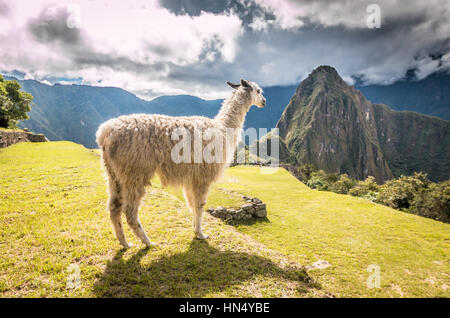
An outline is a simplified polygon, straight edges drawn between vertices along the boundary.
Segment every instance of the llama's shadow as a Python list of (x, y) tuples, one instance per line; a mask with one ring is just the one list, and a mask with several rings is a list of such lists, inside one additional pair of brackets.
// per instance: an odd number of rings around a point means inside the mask
[(227, 288), (252, 279), (255, 275), (279, 278), (296, 283), (298, 292), (306, 292), (312, 288), (319, 288), (318, 284), (313, 282), (305, 270), (296, 268), (282, 268), (275, 264), (269, 259), (259, 256), (240, 252), (222, 251), (210, 246), (206, 241), (193, 240), (187, 251), (180, 253), (162, 257), (146, 264), (144, 257), (147, 253), (152, 253), (151, 249), (142, 249), (127, 260), (122, 259), (126, 250), (119, 250), (112, 260), (108, 262), (104, 272), (94, 285), (93, 292), (99, 297), (202, 297), (212, 292), (223, 291)]

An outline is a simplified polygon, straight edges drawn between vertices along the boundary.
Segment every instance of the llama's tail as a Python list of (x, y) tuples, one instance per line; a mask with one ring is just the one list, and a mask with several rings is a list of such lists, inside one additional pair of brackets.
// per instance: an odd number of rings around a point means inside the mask
[(112, 130), (112, 124), (110, 120), (109, 120), (100, 125), (96, 133), (96, 141), (100, 148), (103, 149), (107, 143), (107, 140)]

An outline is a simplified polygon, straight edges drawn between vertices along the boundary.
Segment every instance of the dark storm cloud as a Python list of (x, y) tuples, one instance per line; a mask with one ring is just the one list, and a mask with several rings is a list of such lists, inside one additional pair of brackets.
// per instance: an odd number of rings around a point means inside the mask
[(274, 20), (275, 18), (274, 14), (272, 13), (253, 1), (225, 0), (213, 0), (209, 1), (195, 0), (160, 0), (159, 2), (161, 6), (178, 15), (182, 15), (199, 16), (203, 12), (207, 12), (215, 14), (221, 14), (227, 12), (232, 12), (238, 15), (245, 26), (251, 23), (255, 17), (261, 17), (267, 20)]
[(68, 45), (73, 45), (78, 44), (81, 40), (80, 30), (74, 27), (70, 28), (67, 23), (69, 17), (69, 13), (65, 7), (59, 8), (49, 7), (44, 10), (41, 13), (38, 17), (29, 21), (28, 26), (29, 30), (38, 41), (47, 43), (58, 42)]

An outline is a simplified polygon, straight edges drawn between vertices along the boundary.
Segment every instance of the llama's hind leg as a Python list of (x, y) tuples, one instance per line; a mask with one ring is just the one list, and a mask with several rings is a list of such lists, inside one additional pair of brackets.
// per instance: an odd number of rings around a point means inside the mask
[(136, 236), (148, 247), (154, 245), (149, 239), (143, 228), (139, 219), (138, 212), (141, 200), (145, 193), (144, 184), (133, 187), (132, 186), (125, 196), (124, 205), (124, 210), (127, 220), (127, 222), (133, 231)]
[(193, 214), (193, 226), (194, 232), (199, 239), (207, 239), (208, 235), (204, 234), (202, 230), (203, 208), (206, 203), (206, 199), (208, 194), (209, 189), (209, 185), (202, 185), (196, 187), (192, 189), (185, 188), (184, 190), (186, 199), (188, 204), (192, 210)]
[(108, 202), (108, 206), (110, 213), (110, 217), (115, 233), (116, 237), (120, 243), (124, 247), (128, 249), (129, 245), (126, 240), (123, 227), (122, 216), (122, 197), (120, 184), (116, 181), (111, 179), (109, 185), (109, 192), (110, 194)]

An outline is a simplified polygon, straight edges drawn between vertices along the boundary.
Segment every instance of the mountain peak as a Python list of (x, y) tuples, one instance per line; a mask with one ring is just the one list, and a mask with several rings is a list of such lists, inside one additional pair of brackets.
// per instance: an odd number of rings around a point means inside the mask
[(339, 75), (335, 68), (332, 67), (327, 65), (321, 65), (312, 71), (308, 76), (305, 81), (312, 84), (316, 85), (322, 83), (328, 83), (333, 84), (331, 83), (340, 84), (346, 84), (343, 80)]
[(327, 65), (321, 65), (316, 68), (315, 68), (311, 74), (318, 73), (333, 73), (337, 75), (338, 74), (335, 68), (331, 66)]
[[(289, 150), (293, 152), (298, 163), (310, 163), (319, 168), (329, 172), (346, 173), (359, 179), (364, 179), (370, 175), (375, 177), (378, 182), (382, 182), (392, 177), (417, 171), (417, 166), (436, 180), (448, 178), (449, 170), (442, 169), (438, 172), (439, 160), (448, 160), (448, 155), (436, 145), (448, 144), (448, 131), (450, 127), (448, 123), (413, 113), (396, 113), (384, 105), (372, 104), (358, 91), (343, 81), (334, 68), (329, 66), (319, 66), (300, 84), (290, 102), (285, 109), (277, 125), (280, 137), (284, 139)], [(432, 165), (430, 158), (438, 158)], [(411, 153), (409, 157), (404, 157), (407, 152)], [(408, 158), (400, 162), (398, 158)]]

